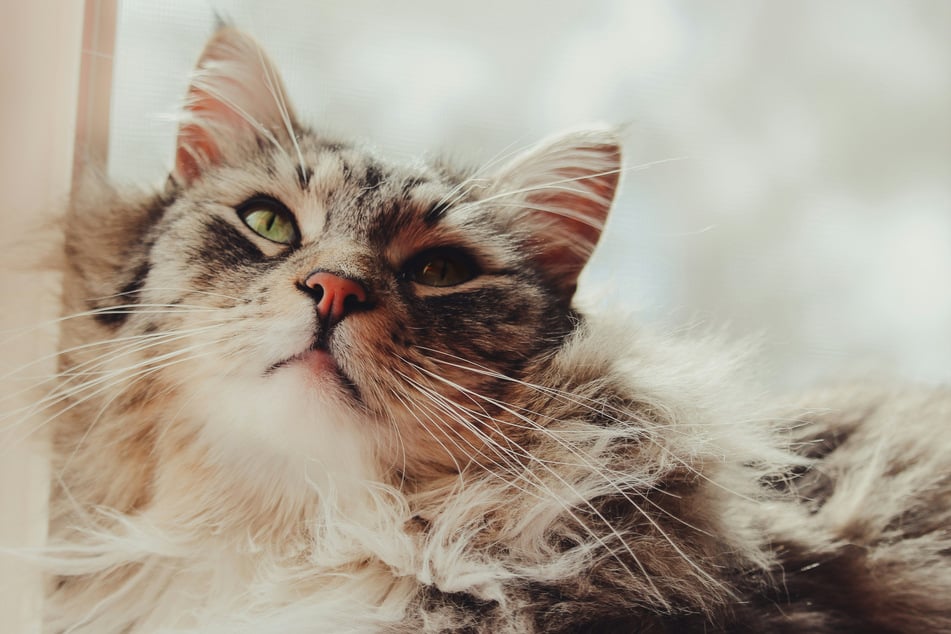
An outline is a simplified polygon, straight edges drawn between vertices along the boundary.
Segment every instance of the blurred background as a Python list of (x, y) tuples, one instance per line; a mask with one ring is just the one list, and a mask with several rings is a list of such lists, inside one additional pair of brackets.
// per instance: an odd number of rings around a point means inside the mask
[(759, 339), (773, 385), (796, 388), (818, 380), (874, 373), (926, 380), (951, 380), (951, 2), (937, 0), (753, 1), (604, 0), (527, 2), (419, 0), (395, 3), (383, 0), (254, 2), (237, 0), (153, 1), (119, 3), (109, 143), (109, 172), (120, 181), (162, 183), (172, 162), (176, 113), (192, 67), (218, 15), (255, 35), (277, 62), (300, 117), (313, 125), (364, 139), (399, 157), (443, 152), (477, 164), (570, 126), (599, 122), (625, 125), (627, 173), (604, 239), (584, 278), (583, 294), (612, 300), (601, 309), (634, 308), (637, 319), (675, 327), (700, 324)]

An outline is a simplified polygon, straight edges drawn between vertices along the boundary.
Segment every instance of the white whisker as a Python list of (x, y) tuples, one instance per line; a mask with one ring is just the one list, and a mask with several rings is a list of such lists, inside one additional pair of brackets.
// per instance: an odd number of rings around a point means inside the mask
[[(714, 584), (720, 583), (698, 564), (694, 562), (649, 513), (643, 510), (632, 498), (629, 492), (623, 488), (615, 481), (587, 461), (577, 448), (567, 443), (562, 439), (549, 433), (549, 437), (569, 452), (582, 460), (581, 466), (589, 467), (592, 473), (600, 475), (604, 479), (605, 483), (628, 502), (668, 543), (695, 571), (708, 581)], [(482, 395), (417, 365), (413, 364), (416, 369), (435, 379), (440, 381), (461, 392), (483, 399), (515, 416), (535, 429), (544, 433), (548, 431), (537, 425), (528, 417), (502, 402)], [(568, 484), (562, 477), (545, 462), (536, 459), (535, 461), (557, 478)], [(591, 510), (604, 520), (609, 530), (616, 531), (594, 506), (590, 505)], [(633, 551), (629, 551), (630, 555), (636, 559)], [(533, 458), (528, 451), (528, 458)], [(622, 538), (618, 532), (617, 537)]]
[[(186, 338), (194, 332), (186, 332), (185, 334), (173, 333), (151, 339), (144, 344), (139, 340), (121, 347), (119, 355), (112, 351), (72, 367), (69, 371), (58, 376), (69, 377), (44, 397), (28, 405), (8, 412), (0, 416), (0, 420), (7, 420), (12, 417), (19, 416), (22, 422), (36, 414), (58, 404), (94, 387), (101, 386), (94, 394), (98, 394), (111, 386), (113, 381), (124, 376), (128, 372), (186, 353), (192, 348), (210, 343), (198, 344), (142, 360), (133, 364), (102, 372), (89, 370), (122, 357), (140, 352), (152, 347)], [(38, 385), (4, 397), (4, 400), (30, 391)], [(195, 332), (212, 330), (218, 326), (208, 326), (193, 330)], [(95, 377), (77, 384), (73, 382), (73, 378)], [(62, 413), (54, 414), (53, 418)]]
[(281, 121), (285, 128), (286, 132), (296, 151), (298, 162), (299, 176), (302, 183), (306, 177), (306, 165), (291, 118), (287, 101), (279, 80), (269, 62), (265, 57), (263, 51), (257, 50), (259, 63), (264, 75), (265, 84), (278, 109)]
[[(60, 467), (60, 474), (65, 473), (69, 465), (96, 425), (112, 404), (134, 386), (165, 369), (181, 363), (188, 362), (215, 354), (216, 350), (209, 350), (199, 354), (191, 354), (184, 358), (180, 358), (149, 368), (145, 371), (134, 374), (131, 380), (123, 379), (128, 382), (104, 402), (96, 414), (92, 416), (91, 421), (69, 455)], [(98, 391), (80, 399), (77, 404), (81, 403), (86, 400), (90, 400), (100, 392)], [(112, 390), (115, 386), (105, 386), (102, 392)], [(216, 344), (219, 341), (211, 341), (201, 346)], [(164, 392), (168, 392), (173, 388), (165, 387)], [(196, 346), (189, 351), (192, 352), (200, 347)], [(58, 416), (66, 410), (53, 415)]]
[[(544, 462), (523, 449), (521, 454), (531, 462), (538, 465), (547, 473), (553, 477), (575, 497), (576, 501), (588, 509), (605, 527), (612, 536), (621, 544), (623, 548), (640, 569), (645, 580), (655, 591), (657, 600), (666, 602), (663, 595), (653, 582), (650, 575), (626, 541), (623, 536), (603, 514), (579, 491), (563, 476)], [(537, 480), (530, 483), (548, 493), (548, 498), (562, 505), (564, 510), (609, 553), (614, 553), (613, 549), (579, 517), (550, 489), (531, 470), (519, 469), (511, 474), (523, 477), (531, 476)], [(469, 425), (469, 429), (486, 442), (504, 451), (508, 451), (491, 438), (476, 427)], [(614, 559), (631, 577), (635, 576), (619, 555), (613, 554)], [(416, 365), (408, 362), (410, 366), (425, 372), (434, 378), (452, 384), (448, 380), (428, 372)], [(522, 464), (517, 460), (516, 466)]]
[[(236, 303), (240, 303), (244, 300), (239, 297), (220, 293), (189, 288), (178, 287), (150, 286), (143, 288), (120, 292), (108, 295), (87, 298), (87, 301), (103, 301), (116, 298), (137, 295), (141, 295), (146, 293), (170, 291), (184, 295), (198, 295), (232, 300)], [(168, 304), (171, 306), (178, 306), (178, 304)], [(194, 306), (198, 309), (202, 306)]]
[[(434, 362), (483, 375), (501, 381), (511, 382), (557, 399), (562, 402), (578, 406), (624, 428), (628, 428), (635, 419), (639, 425), (646, 425), (650, 422), (630, 412), (604, 401), (590, 398), (572, 392), (544, 386), (513, 378), (481, 365), (472, 363), (452, 354), (429, 348), (419, 347), (423, 350), (456, 359), (459, 363), (455, 363), (432, 357)], [(675, 460), (701, 478), (709, 478), (661, 444), (657, 443), (653, 435), (645, 433), (642, 438), (654, 444), (669, 457)], [(709, 479), (711, 483), (732, 494), (752, 502), (757, 501), (744, 494), (726, 488), (715, 480)], [(664, 428), (664, 434), (690, 435), (689, 431), (679, 430), (668, 426)], [(718, 424), (725, 426), (736, 426), (736, 421), (729, 421)], [(777, 420), (770, 417), (769, 421)], [(644, 431), (649, 431), (645, 426)]]

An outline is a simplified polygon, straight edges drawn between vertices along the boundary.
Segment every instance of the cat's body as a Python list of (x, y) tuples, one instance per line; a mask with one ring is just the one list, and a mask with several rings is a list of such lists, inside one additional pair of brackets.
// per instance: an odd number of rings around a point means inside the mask
[(951, 394), (846, 390), (769, 413), (745, 398), (743, 384), (707, 344), (653, 338), (619, 319), (583, 317), (571, 305), (577, 276), (594, 248), (617, 184), (621, 156), (612, 133), (600, 130), (568, 134), (490, 169), (463, 173), (443, 164), (398, 164), (300, 126), (288, 108), (279, 80), (264, 56), (247, 37), (223, 28), (208, 45), (192, 85), (172, 179), (163, 192), (123, 192), (94, 183), (68, 215), (64, 299), (67, 320), (63, 323), (60, 384), (51, 397), (55, 480), (51, 511), (49, 632), (728, 632), (951, 631), (951, 454), (948, 450)]

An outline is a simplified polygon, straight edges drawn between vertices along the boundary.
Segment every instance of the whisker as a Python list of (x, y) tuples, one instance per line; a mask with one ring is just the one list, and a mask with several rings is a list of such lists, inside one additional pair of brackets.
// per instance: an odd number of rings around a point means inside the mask
[[(704, 578), (713, 584), (722, 585), (716, 579), (691, 559), (650, 514), (645, 511), (631, 498), (630, 494), (617, 483), (587, 461), (577, 448), (567, 443), (563, 439), (549, 435), (554, 441), (583, 461), (580, 466), (587, 466), (595, 473), (602, 477), (607, 485), (624, 498), (668, 543), (684, 560), (689, 565)], [(506, 411), (544, 433), (545, 429), (537, 425), (528, 417), (516, 411), (508, 405), (457, 384), (439, 375), (412, 363), (420, 371), (458, 390), (483, 399)], [(535, 461), (557, 478), (567, 484), (559, 474), (543, 461)], [(594, 506), (590, 505), (591, 510), (604, 520), (609, 530), (615, 530)], [(632, 551), (628, 553), (637, 560)]]
[[(284, 147), (273, 133), (235, 100), (228, 96), (212, 82), (207, 80), (206, 73), (199, 71), (194, 75), (192, 84), (194, 88), (205, 93), (214, 100), (219, 102), (226, 106), (243, 120), (263, 139), (269, 142), (282, 153), (286, 153)], [(213, 122), (202, 120), (202, 118), (193, 116), (194, 124), (200, 127), (214, 126)], [(185, 111), (194, 112), (198, 111), (194, 104), (186, 102)], [(200, 159), (202, 155), (192, 152), (196, 159)], [(220, 66), (223, 62), (216, 62)], [(190, 146), (184, 148), (190, 150)]]
[(515, 141), (504, 148), (484, 163), (478, 168), (468, 177), (461, 181), (440, 198), (436, 204), (442, 206), (452, 207), (472, 191), (476, 187), (480, 185), (486, 185), (491, 182), (490, 179), (482, 177), (492, 168), (520, 151), (519, 149), (512, 149), (515, 145)]
[(266, 86), (278, 109), (281, 120), (297, 154), (299, 174), (302, 184), (306, 178), (306, 165), (292, 122), (286, 98), (281, 87), (276, 73), (264, 55), (263, 51), (258, 48), (257, 52), (260, 66), (263, 71)]
[[(399, 444), (402, 458), (402, 467), (400, 471), (400, 483), (397, 490), (403, 491), (405, 484), (408, 459), (406, 446), (398, 425), (393, 425), (392, 427), (396, 438)], [(401, 400), (400, 396), (396, 390), (391, 387), (388, 391), (391, 396), (398, 400), (409, 410), (406, 403)]]
[[(54, 326), (70, 320), (92, 316), (101, 315), (142, 314), (166, 314), (187, 313), (214, 312), (222, 309), (203, 306), (192, 306), (177, 304), (129, 304), (123, 305), (97, 308), (56, 318), (25, 326), (0, 331), (0, 333), (12, 335), (0, 341), (0, 346), (9, 343), (24, 335), (45, 327)], [(137, 310), (138, 307), (159, 309), (165, 306), (166, 310)]]
[[(440, 439), (423, 422), (416, 413), (414, 408), (409, 405), (409, 403), (394, 390), (392, 393), (404, 406), (409, 413), (419, 422), (421, 426), (444, 450), (453, 462), (457, 472), (459, 473), (461, 479), (462, 468), (456, 459), (454, 453), (450, 451)], [(430, 418), (430, 422), (436, 422), (431, 419)]]
[[(397, 371), (407, 382), (429, 400), (441, 411), (449, 416), (461, 424), (466, 425), (467, 421), (457, 412), (452, 409), (453, 403), (446, 400), (436, 392), (420, 384), (404, 373)], [(457, 448), (471, 456), (470, 452), (475, 452), (483, 457), (487, 458), (494, 464), (498, 464), (493, 461), (491, 457), (485, 455), (480, 448), (474, 445), (467, 439), (461, 436), (450, 427), (446, 427), (446, 429), (456, 434), (460, 439), (468, 445), (468, 449), (462, 447), (453, 441), (453, 443)], [(513, 463), (507, 463), (509, 467), (519, 466), (517, 462)], [(436, 419), (430, 419), (430, 421), (436, 424)], [(455, 461), (454, 455), (450, 453), (450, 457)]]
[[(140, 334), (102, 340), (70, 347), (35, 359), (4, 374), (0, 375), (0, 380), (8, 379), (17, 375), (25, 369), (44, 362), (58, 358), (63, 355), (98, 347), (110, 346), (120, 343), (136, 342), (146, 340), (152, 340), (173, 335), (198, 333), (208, 329), (205, 327), (191, 329)], [(61, 376), (65, 373), (56, 373), (49, 378), (56, 378)]]
[(182, 294), (191, 295), (199, 295), (234, 300), (237, 304), (245, 300), (236, 296), (191, 288), (175, 287), (153, 286), (149, 286), (146, 288), (141, 288), (124, 291), (109, 295), (87, 298), (87, 301), (100, 301), (122, 297), (144, 294), (148, 292), (159, 291), (170, 291)]
[[(123, 389), (118, 391), (105, 402), (91, 421), (69, 455), (60, 468), (60, 474), (65, 473), (69, 465), (93, 429), (111, 405), (121, 396), (137, 384), (143, 381), (152, 375), (162, 370), (177, 364), (216, 354), (217, 350), (208, 350), (199, 354), (195, 354), (153, 367), (144, 372), (138, 373)], [(189, 351), (208, 345), (217, 344), (223, 340), (205, 342), (200, 346), (192, 347)], [(83, 398), (80, 402), (96, 395), (94, 394)], [(106, 386), (106, 391), (114, 386)], [(165, 388), (166, 393), (172, 388)], [(63, 411), (53, 416), (58, 417)]]
[[(489, 369), (484, 366), (466, 366), (437, 359), (431, 359), (435, 362), (474, 372), (500, 380), (512, 382), (585, 409), (623, 427), (628, 428), (632, 418), (643, 424), (648, 421), (635, 417), (629, 412), (602, 401), (581, 396), (565, 391), (539, 385), (513, 378)], [(653, 434), (645, 433), (639, 437), (652, 443), (668, 457), (711, 485), (740, 498), (752, 502), (758, 501), (743, 493), (732, 489), (698, 470), (663, 444), (657, 441)], [(664, 432), (670, 434), (689, 435), (689, 432), (666, 427)], [(453, 355), (436, 350), (421, 347), (419, 348), (457, 358)], [(616, 415), (608, 414), (609, 410)]]
[[(656, 586), (645, 568), (622, 535), (606, 517), (588, 499), (560, 474), (542, 461), (523, 449), (525, 457), (531, 462), (539, 465), (542, 469), (561, 483), (569, 491), (574, 495), (576, 500), (588, 509), (597, 519), (601, 521), (609, 533), (616, 539), (642, 572), (644, 580), (652, 587), (656, 594), (657, 599), (667, 604), (662, 594)], [(635, 577), (622, 558), (596, 533), (552, 491), (530, 470), (520, 469), (512, 475), (523, 475), (527, 472), (539, 481), (530, 483), (549, 494), (547, 498), (556, 502), (594, 539), (611, 554), (617, 563), (633, 578)], [(496, 442), (476, 427), (468, 426), (471, 431), (488, 443)], [(404, 359), (412, 367), (421, 370), (423, 369)], [(442, 380), (438, 375), (433, 377)], [(495, 443), (498, 448), (505, 449)]]
[[(161, 359), (165, 363), (139, 369), (148, 362), (136, 364), (122, 370), (127, 371), (133, 369), (138, 370), (130, 374), (119, 373), (90, 382), (81, 386), (76, 390), (61, 396), (55, 402), (43, 407), (44, 410), (50, 405), (55, 405), (74, 397), (78, 392), (87, 390), (95, 385), (100, 384), (100, 387), (92, 392), (85, 394), (54, 413), (32, 429), (29, 434), (35, 433), (67, 412), (102, 393), (113, 389), (124, 381), (134, 380), (138, 377), (147, 376), (171, 366), (197, 358), (201, 355), (176, 359), (174, 357), (179, 356), (192, 352), (194, 348), (202, 347), (214, 342), (207, 342), (195, 347), (181, 350), (148, 360), (149, 363)], [(28, 414), (30, 416), (43, 410), (37, 410)]]
[[(83, 362), (71, 366), (66, 370), (55, 374), (50, 378), (28, 387), (0, 398), (0, 402), (37, 389), (45, 383), (65, 377), (71, 378), (61, 382), (60, 388), (70, 385), (72, 377), (89, 375), (98, 373), (94, 368), (102, 367), (108, 362), (160, 345), (182, 339), (195, 334), (218, 328), (221, 324), (213, 324), (196, 328), (137, 336), (115, 349), (109, 350)], [(107, 345), (111, 342), (107, 341), (85, 345), (90, 346), (99, 344)], [(60, 353), (46, 356), (45, 360), (58, 357)], [(15, 371), (31, 366), (34, 362), (29, 362)]]
[[(576, 187), (571, 187), (571, 185), (607, 176), (644, 170), (661, 165), (686, 159), (688, 157), (672, 157), (628, 166), (587, 174), (581, 176), (558, 179), (544, 183), (516, 189), (503, 191), (471, 203), (475, 208), (484, 205), (507, 198), (535, 192), (556, 190), (580, 195), (590, 199), (605, 203), (609, 202), (596, 192)], [(600, 230), (604, 224), (591, 218), (575, 214), (571, 209), (561, 209), (561, 214)]]
[[(169, 335), (158, 341), (150, 341), (146, 345), (126, 344), (121, 354), (105, 354), (73, 367), (74, 374), (68, 374), (69, 378), (46, 396), (31, 404), (17, 409), (0, 416), (0, 421), (6, 420), (15, 415), (22, 415), (27, 418), (53, 405), (57, 404), (79, 392), (109, 381), (125, 372), (187, 351), (188, 348), (177, 350), (144, 360), (132, 365), (104, 372), (85, 372), (79, 371), (82, 367), (95, 368), (105, 363), (127, 355), (142, 351), (154, 346), (179, 340), (191, 336), (189, 333)], [(78, 384), (72, 384), (73, 378), (86, 376), (92, 374), (98, 377)], [(33, 386), (20, 391), (16, 395), (32, 390), (39, 386)], [(217, 326), (208, 326), (199, 330), (210, 330)], [(7, 395), (3, 399), (11, 398), (15, 395)]]
[[(517, 486), (513, 481), (506, 479), (503, 475), (492, 470), (485, 470), (489, 475), (500, 481), (508, 488), (514, 488), (525, 494), (535, 498), (550, 501), (555, 501), (585, 532), (602, 546), (629, 574), (634, 575), (615, 551), (604, 540), (601, 536), (594, 532), (574, 510), (568, 505), (535, 473), (530, 470), (522, 469), (515, 469), (509, 472), (518, 480), (523, 481), (529, 486), (542, 491), (547, 494), (543, 496), (534, 491)], [(443, 401), (451, 408), (451, 402), (438, 393), (424, 394), (431, 400), (437, 398)], [(490, 446), (495, 440), (475, 429), (469, 428), (484, 439)], [(576, 498), (583, 500), (583, 496), (571, 485), (562, 479), (562, 483), (572, 490)], [(497, 444), (496, 448), (504, 453), (509, 451)], [(602, 515), (602, 519), (610, 529), (611, 526)], [(636, 562), (641, 565), (636, 556), (630, 553)], [(620, 541), (626, 545), (623, 539), (615, 531)], [(477, 453), (484, 455), (481, 450), (476, 448)], [(447, 429), (458, 435), (451, 427)], [(528, 458), (534, 458), (529, 454), (525, 454)], [(552, 475), (558, 475), (551, 471)]]

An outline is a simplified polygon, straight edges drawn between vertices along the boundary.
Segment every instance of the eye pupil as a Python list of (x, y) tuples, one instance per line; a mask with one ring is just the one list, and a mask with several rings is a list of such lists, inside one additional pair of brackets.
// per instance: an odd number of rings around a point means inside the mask
[(423, 274), (425, 277), (434, 281), (441, 282), (446, 279), (449, 265), (447, 260), (444, 258), (438, 258), (427, 263), (424, 268)]
[(283, 205), (274, 199), (266, 198), (253, 198), (242, 205), (236, 208), (240, 217), (247, 227), (263, 238), (282, 244), (291, 244), (299, 239), (299, 234), (292, 215)]
[(415, 259), (415, 265), (411, 264), (409, 268), (409, 276), (413, 281), (426, 286), (441, 287), (454, 286), (473, 279), (476, 275), (476, 268), (466, 254), (453, 250), (447, 252), (425, 253)]

